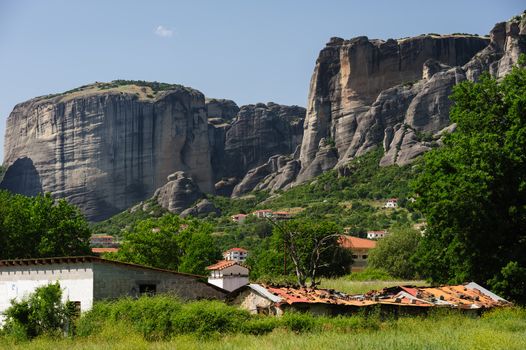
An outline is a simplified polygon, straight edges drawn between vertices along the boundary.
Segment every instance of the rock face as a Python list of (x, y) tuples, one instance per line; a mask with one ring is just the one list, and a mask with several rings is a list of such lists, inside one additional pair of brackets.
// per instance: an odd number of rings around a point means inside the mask
[(225, 165), (222, 169), (218, 169), (217, 173), (221, 173), (223, 177), (235, 177), (242, 178), (248, 170), (264, 163), (272, 156), (278, 154), (291, 154), (301, 142), (303, 134), (303, 125), (305, 114), (305, 109), (301, 107), (280, 105), (272, 103), (242, 106), (236, 118), (226, 133), (224, 152), (224, 158), (221, 163)]
[(163, 91), (154, 91), (150, 86), (125, 85), (96, 83), (62, 95), (37, 98), (17, 105), (8, 119), (5, 142), (5, 165), (9, 166), (1, 186), (15, 192), (30, 194), (45, 191), (78, 205), (90, 220), (104, 219), (152, 195), (156, 189), (165, 184), (167, 176), (177, 170), (183, 170), (190, 174), (201, 189), (211, 192), (213, 188), (205, 97), (196, 90), (174, 85)]
[[(300, 155), (301, 169), (296, 182), (302, 182), (320, 174), (333, 163), (337, 167), (379, 145), (383, 145), (385, 152), (381, 165), (407, 164), (426, 151), (440, 144), (440, 132), (449, 126), (450, 95), (454, 85), (466, 79), (476, 80), (484, 70), (496, 77), (503, 77), (518, 60), (520, 53), (526, 52), (526, 16), (522, 15), (509, 22), (496, 24), (489, 38), (469, 35), (425, 35), (406, 39), (381, 41), (360, 37), (349, 40), (333, 38), (320, 53), (311, 81), (304, 135)], [(334, 144), (334, 153), (328, 152), (327, 142)]]
[(196, 202), (199, 199), (203, 197), (203, 194), (199, 188), (194, 182), (190, 176), (184, 172), (179, 171), (172, 174), (167, 178), (168, 182), (157, 190), (153, 195), (153, 199), (162, 207), (173, 213), (179, 214)]

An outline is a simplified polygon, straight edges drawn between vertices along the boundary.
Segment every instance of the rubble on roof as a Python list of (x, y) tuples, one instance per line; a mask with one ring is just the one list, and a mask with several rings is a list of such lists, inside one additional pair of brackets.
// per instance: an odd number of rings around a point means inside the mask
[(305, 311), (305, 307), (314, 306), (341, 311), (376, 305), (388, 308), (393, 307), (417, 310), (423, 310), (435, 307), (452, 308), (466, 310), (480, 310), (511, 305), (511, 303), (473, 282), (460, 285), (431, 287), (398, 286), (377, 290), (373, 290), (365, 294), (351, 295), (328, 289), (297, 288), (278, 286), (266, 286), (255, 284), (251, 284), (234, 291), (230, 299), (234, 299), (248, 290), (273, 303), (274, 307), (281, 309), (299, 307)]

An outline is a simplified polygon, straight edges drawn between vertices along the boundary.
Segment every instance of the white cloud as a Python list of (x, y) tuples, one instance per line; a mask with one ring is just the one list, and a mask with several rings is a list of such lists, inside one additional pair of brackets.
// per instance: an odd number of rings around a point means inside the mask
[(173, 36), (174, 32), (173, 30), (165, 27), (161, 25), (158, 25), (154, 32), (157, 36), (161, 37), (168, 38)]

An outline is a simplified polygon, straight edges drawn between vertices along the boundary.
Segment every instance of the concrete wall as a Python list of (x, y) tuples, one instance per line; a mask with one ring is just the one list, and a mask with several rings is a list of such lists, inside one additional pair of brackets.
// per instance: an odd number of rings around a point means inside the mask
[(81, 311), (86, 311), (92, 307), (93, 299), (93, 272), (91, 263), (61, 263), (63, 264), (45, 265), (11, 266), (2, 266), (0, 269), (0, 314), (10, 306), (10, 300), (15, 299), (19, 301), (35, 291), (35, 288), (59, 281), (61, 287), (63, 292), (63, 301), (80, 301)]
[(191, 276), (186, 276), (173, 273), (156, 270), (145, 269), (137, 267), (107, 263), (93, 262), (93, 269), (95, 278), (94, 289), (94, 300), (111, 299), (127, 296), (135, 297), (139, 295), (140, 284), (151, 284), (155, 285), (157, 294), (164, 293), (176, 295), (183, 299), (224, 299), (225, 293)]

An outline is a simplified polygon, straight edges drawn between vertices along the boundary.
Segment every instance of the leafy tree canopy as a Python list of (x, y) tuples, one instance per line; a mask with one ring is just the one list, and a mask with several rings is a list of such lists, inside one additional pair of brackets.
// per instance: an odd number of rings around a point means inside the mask
[[(416, 258), (420, 271), (436, 282), (462, 282), (471, 279), (485, 284), (490, 280), (514, 271), (520, 276), (526, 265), (526, 177), (526, 70), (523, 66), (514, 68), (501, 82), (484, 75), (477, 83), (466, 81), (456, 86), (452, 96), (454, 104), (450, 113), (451, 120), (457, 124), (457, 131), (446, 137), (443, 147), (426, 154), (421, 174), (416, 182), (416, 190), (420, 196), (418, 203), (428, 222), (426, 235), (419, 247)], [(517, 265), (508, 266), (511, 261)]]
[(77, 208), (69, 204), (64, 200), (55, 201), (49, 194), (32, 197), (27, 197), (20, 195), (13, 195), (6, 191), (0, 191), (0, 259), (32, 258), (43, 257), (82, 255), (90, 254), (89, 241), (91, 233), (87, 221)]
[(408, 263), (410, 259), (417, 249), (421, 234), (417, 231), (408, 227), (392, 229), (390, 235), (379, 240), (375, 249), (370, 252), (368, 262), (371, 267), (386, 271), (392, 276), (405, 279), (411, 279), (416, 277), (416, 273), (414, 264)]
[(286, 274), (283, 267), (286, 260), (290, 265), (289, 271), (295, 275), (300, 286), (305, 286), (309, 278), (312, 286), (316, 286), (318, 276), (338, 276), (346, 273), (352, 261), (351, 255), (338, 244), (340, 228), (334, 222), (305, 220), (292, 220), (285, 222), (275, 222), (272, 236), (266, 239), (262, 248), (252, 261), (254, 272), (260, 276)]
[(178, 215), (167, 214), (159, 218), (151, 218), (140, 221), (132, 228), (124, 234), (124, 240), (119, 253), (108, 255), (109, 258), (114, 258), (118, 260), (189, 273), (202, 274), (206, 272), (205, 268), (221, 257), (220, 252), (211, 235), (212, 229), (210, 225), (196, 220), (188, 221), (181, 219)]

